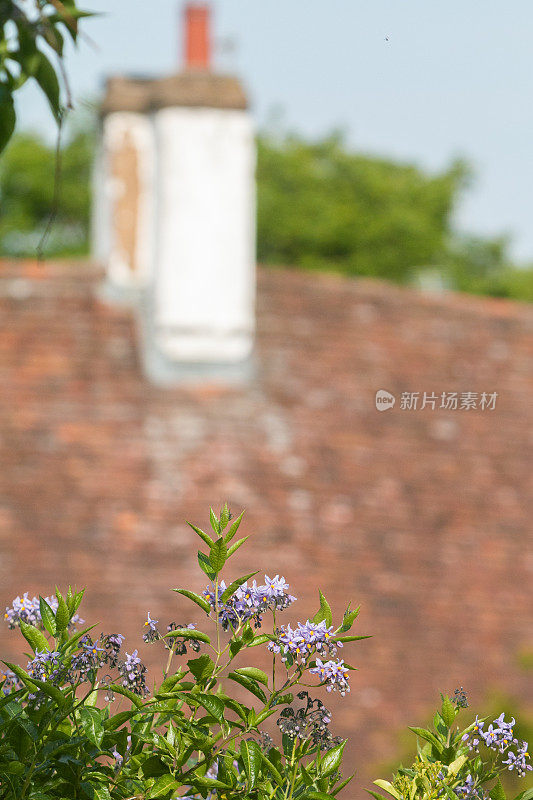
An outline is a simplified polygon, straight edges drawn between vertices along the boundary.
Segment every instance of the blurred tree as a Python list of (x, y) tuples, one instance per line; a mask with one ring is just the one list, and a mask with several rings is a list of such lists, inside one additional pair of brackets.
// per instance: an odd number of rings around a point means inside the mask
[[(0, 252), (11, 255), (34, 255), (54, 207), (55, 152), (42, 139), (33, 134), (18, 134), (13, 139), (0, 162)], [(92, 132), (77, 130), (62, 150), (58, 208), (46, 249), (47, 255), (68, 255), (87, 253), (90, 204), (90, 177), (93, 152), (93, 137)]]
[(400, 281), (408, 280), (416, 269), (440, 263), (450, 230), (450, 219), (458, 194), (466, 185), (470, 173), (465, 163), (458, 161), (440, 175), (428, 176), (416, 167), (400, 165), (387, 160), (350, 153), (337, 135), (313, 144), (292, 136), (279, 141), (262, 137), (259, 141), (258, 186), (258, 240), (259, 260), (264, 262), (324, 269), (335, 269), (351, 275), (373, 275)]

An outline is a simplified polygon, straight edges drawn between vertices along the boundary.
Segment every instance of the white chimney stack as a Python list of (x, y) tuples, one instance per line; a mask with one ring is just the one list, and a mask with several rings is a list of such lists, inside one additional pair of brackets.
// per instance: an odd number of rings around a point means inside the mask
[(255, 144), (253, 126), (242, 87), (235, 78), (214, 74), (210, 68), (209, 7), (203, 3), (189, 3), (185, 10), (185, 70), (176, 76), (154, 80), (111, 78), (103, 105), (102, 142), (96, 167), (94, 228), (95, 254), (107, 265), (107, 297), (134, 299), (142, 324), (144, 361), (147, 374), (157, 382), (171, 383), (183, 380), (239, 380), (247, 376), (253, 346), (255, 286)]

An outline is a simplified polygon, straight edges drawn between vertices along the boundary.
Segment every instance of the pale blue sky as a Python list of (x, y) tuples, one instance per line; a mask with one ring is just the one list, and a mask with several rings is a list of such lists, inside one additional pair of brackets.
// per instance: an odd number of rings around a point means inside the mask
[[(238, 71), (247, 84), (258, 124), (264, 123), (273, 107), (283, 107), (286, 124), (307, 134), (318, 135), (340, 126), (347, 131), (350, 143), (359, 150), (398, 157), (438, 170), (457, 154), (466, 157), (474, 166), (478, 177), (458, 213), (458, 224), (475, 232), (513, 235), (515, 256), (533, 261), (533, 0), (288, 0), (214, 0), (216, 36), (233, 38), (238, 46), (234, 53), (219, 54), (220, 63)], [(95, 96), (106, 73), (160, 73), (172, 71), (179, 62), (181, 40), (177, 0), (85, 0), (86, 6), (106, 13), (103, 17), (85, 22), (85, 29), (99, 46), (97, 52), (82, 40), (79, 52), (69, 58), (69, 68), (76, 97)], [(45, 106), (35, 92), (24, 90), (18, 106), (23, 126), (51, 129)]]

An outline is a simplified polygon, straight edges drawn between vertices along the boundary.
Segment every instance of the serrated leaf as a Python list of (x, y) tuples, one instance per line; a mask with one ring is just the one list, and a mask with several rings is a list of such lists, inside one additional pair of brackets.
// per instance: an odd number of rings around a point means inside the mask
[(255, 571), (239, 578), (234, 581), (227, 587), (223, 593), (221, 598), (222, 602), (226, 602), (234, 593), (237, 589), (245, 583), (251, 578), (258, 574), (259, 571)]
[(232, 545), (229, 548), (227, 552), (227, 558), (231, 557), (236, 551), (236, 550), (240, 548), (249, 537), (247, 536), (240, 539)]
[(172, 638), (182, 638), (195, 640), (210, 644), (210, 637), (205, 633), (194, 629), (182, 628), (176, 629), (169, 632), (162, 637), (163, 639)]
[(211, 548), (214, 542), (214, 540), (200, 528), (189, 522), (186, 523), (197, 533), (197, 535)]
[(208, 601), (203, 597), (191, 591), (183, 589), (174, 589), (173, 591), (182, 595), (189, 599), (209, 614), (211, 610), (211, 607)]
[(238, 668), (234, 670), (234, 673), (259, 682), (267, 686), (268, 684), (268, 677), (265, 672), (257, 668), (253, 667), (244, 667), (242, 668)]
[(243, 510), (240, 515), (236, 518), (226, 533), (224, 538), (227, 545), (235, 535), (239, 527), (245, 512)]
[(321, 761), (320, 770), (321, 777), (326, 777), (336, 770), (339, 766), (342, 760), (343, 751), (347, 741), (345, 741), (328, 751), (326, 753)]
[(260, 773), (261, 761), (261, 750), (257, 742), (244, 740), (240, 745), (240, 753), (248, 783), (248, 790), (251, 791), (256, 785)]
[(228, 557), (228, 550), (223, 538), (221, 537), (216, 540), (211, 549), (209, 556), (209, 561), (215, 574), (219, 573), (223, 567)]

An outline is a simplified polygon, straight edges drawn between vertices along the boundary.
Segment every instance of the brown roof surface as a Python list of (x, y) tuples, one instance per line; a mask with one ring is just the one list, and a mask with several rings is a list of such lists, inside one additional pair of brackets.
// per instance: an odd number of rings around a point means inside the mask
[[(248, 389), (163, 390), (147, 385), (140, 372), (132, 317), (127, 311), (103, 306), (92, 293), (99, 273), (85, 265), (32, 267), (3, 265), (0, 283), (1, 444), (0, 501), (0, 568), (3, 604), (22, 591), (47, 593), (69, 580), (88, 587), (85, 618), (126, 634), (130, 648), (137, 646), (147, 609), (160, 621), (195, 619), (186, 602), (168, 590), (179, 585), (199, 589), (205, 584), (195, 562), (196, 539), (183, 520), (207, 523), (206, 509), (227, 499), (234, 510), (247, 507), (245, 530), (253, 538), (235, 559), (232, 576), (259, 568), (284, 574), (299, 599), (284, 621), (303, 619), (315, 609), (319, 585), (339, 616), (347, 599), (363, 605), (356, 632), (375, 635), (344, 650), (347, 660), (361, 669), (351, 677), (352, 693), (344, 700), (329, 695), (336, 731), (352, 737), (347, 749), (350, 763), (360, 768), (357, 797), (371, 776), (364, 765), (391, 757), (399, 727), (423, 722), (439, 691), (465, 685), (476, 704), (495, 684), (530, 702), (530, 679), (517, 667), (517, 655), (531, 643), (533, 551), (531, 547), (533, 380), (533, 318), (531, 308), (508, 302), (459, 296), (432, 298), (390, 285), (287, 271), (259, 270), (257, 380)], [(392, 392), (498, 391), (496, 410), (408, 410), (375, 411), (374, 392), (382, 387)], [(2, 656), (15, 656), (15, 634), (2, 630)], [(155, 671), (156, 652), (141, 643), (140, 647)]]
[(175, 106), (204, 107), (234, 109), (246, 109), (248, 104), (244, 90), (239, 80), (235, 77), (215, 74), (200, 70), (192, 70), (167, 77), (154, 79), (134, 78), (119, 76), (109, 78), (106, 85), (106, 91), (101, 108), (101, 113), (105, 114), (116, 111), (124, 111), (147, 112), (166, 107)]

